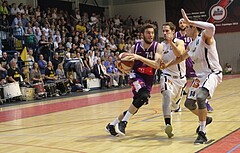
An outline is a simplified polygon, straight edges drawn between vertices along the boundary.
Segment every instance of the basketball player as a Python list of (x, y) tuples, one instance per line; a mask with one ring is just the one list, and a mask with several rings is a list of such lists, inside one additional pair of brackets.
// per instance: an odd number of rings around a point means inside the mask
[[(186, 36), (186, 26), (188, 25), (183, 22), (184, 20), (182, 17), (179, 21), (179, 28), (180, 30), (175, 33), (175, 37), (184, 41), (184, 43), (185, 49), (186, 49), (188, 45), (191, 41), (191, 38)], [(186, 76), (187, 78), (191, 78), (196, 76), (195, 74), (195, 70), (194, 72), (192, 61), (190, 57), (185, 60), (186, 62)]]
[[(175, 37), (184, 41), (184, 45), (186, 50), (188, 45), (192, 40), (191, 38), (186, 36), (186, 28), (187, 24), (183, 22), (184, 20), (182, 17), (179, 21), (179, 28), (180, 30), (175, 33)], [(196, 77), (195, 71), (194, 71), (193, 67), (193, 63), (190, 57), (189, 57), (185, 60), (186, 64), (186, 76), (187, 78), (191, 78)], [(213, 110), (213, 109), (210, 105), (208, 100), (206, 100), (206, 105), (208, 112), (212, 112)], [(173, 110), (173, 112), (177, 112), (181, 111), (180, 102), (179, 104), (178, 102), (179, 106), (177, 109)], [(186, 95), (187, 94), (184, 89), (184, 93), (182, 94)]]
[(142, 31), (143, 35), (143, 39), (131, 47), (131, 52), (129, 55), (130, 59), (135, 60), (134, 65), (132, 71), (129, 75), (130, 82), (132, 86), (133, 98), (132, 103), (128, 109), (122, 113), (114, 120), (106, 126), (106, 130), (113, 136), (117, 136), (118, 134), (125, 135), (125, 129), (129, 120), (131, 116), (135, 114), (143, 105), (148, 104), (151, 89), (154, 82), (154, 76), (156, 69), (160, 69), (160, 61), (162, 57), (162, 49), (163, 51), (162, 45), (152, 39), (154, 39), (154, 25), (148, 24), (143, 27)]
[[(185, 61), (183, 61), (176, 65), (173, 65), (162, 70), (162, 73), (160, 81), (160, 86), (162, 97), (162, 108), (164, 117), (165, 125), (166, 125), (165, 132), (169, 138), (173, 137), (174, 135), (172, 131), (171, 118), (171, 107), (175, 110), (179, 108), (179, 104), (182, 98), (185, 85), (187, 81), (185, 76), (186, 74), (186, 68)], [(160, 43), (163, 45), (163, 52), (162, 59), (164, 63), (167, 63), (171, 61), (177, 57), (179, 57), (185, 52), (184, 41), (176, 38), (174, 38), (176, 27), (172, 22), (168, 22), (164, 24), (163, 23), (162, 29), (164, 37), (164, 41)]]
[[(202, 144), (207, 142), (206, 131), (206, 125), (212, 123), (212, 118), (207, 116), (207, 112), (205, 100), (212, 97), (215, 90), (218, 85), (222, 80), (222, 69), (220, 65), (217, 51), (216, 46), (216, 42), (214, 38), (215, 30), (215, 26), (211, 23), (200, 21), (195, 21), (189, 20), (184, 10), (182, 8), (181, 12), (184, 19), (184, 22), (188, 25), (186, 29), (187, 36), (192, 38), (193, 41), (188, 46), (187, 52), (182, 55), (171, 62), (166, 64), (165, 67), (169, 67), (170, 66), (178, 63), (191, 56), (193, 63), (193, 67), (196, 73), (197, 77), (193, 81), (190, 88), (185, 102), (185, 106), (193, 113), (198, 116), (199, 120), (199, 126), (197, 129), (198, 133), (198, 137), (194, 142), (194, 144)], [(204, 31), (199, 35), (201, 29)]]

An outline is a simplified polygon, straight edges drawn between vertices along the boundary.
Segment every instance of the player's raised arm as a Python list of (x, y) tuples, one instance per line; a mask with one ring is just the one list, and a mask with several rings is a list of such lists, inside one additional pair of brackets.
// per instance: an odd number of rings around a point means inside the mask
[(181, 12), (184, 19), (184, 22), (192, 26), (194, 26), (198, 27), (202, 29), (203, 29), (205, 30), (201, 33), (203, 34), (203, 39), (207, 41), (208, 45), (212, 44), (210, 43), (212, 42), (208, 42), (211, 40), (215, 33), (215, 26), (211, 23), (206, 22), (202, 21), (195, 21), (189, 20), (184, 10), (182, 9), (181, 8)]

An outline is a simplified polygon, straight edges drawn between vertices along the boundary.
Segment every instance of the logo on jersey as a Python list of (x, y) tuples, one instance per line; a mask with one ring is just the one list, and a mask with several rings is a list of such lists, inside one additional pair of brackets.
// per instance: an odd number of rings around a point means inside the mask
[(169, 51), (167, 50), (162, 53), (165, 54), (169, 53)]

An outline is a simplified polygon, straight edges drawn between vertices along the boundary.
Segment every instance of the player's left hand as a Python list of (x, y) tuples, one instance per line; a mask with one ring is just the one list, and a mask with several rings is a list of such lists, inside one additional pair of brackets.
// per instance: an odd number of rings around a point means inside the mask
[(174, 37), (169, 34), (168, 33), (165, 37), (165, 39), (168, 43), (172, 42), (173, 38)]
[(166, 66), (164, 62), (162, 61), (160, 61), (160, 70), (162, 70), (166, 68)]
[(181, 9), (182, 16), (184, 19), (183, 23), (188, 24), (190, 24), (191, 21), (189, 19), (184, 10), (185, 9)]
[(125, 61), (134, 61), (134, 54), (130, 53), (126, 53), (126, 56), (122, 59), (120, 60)]

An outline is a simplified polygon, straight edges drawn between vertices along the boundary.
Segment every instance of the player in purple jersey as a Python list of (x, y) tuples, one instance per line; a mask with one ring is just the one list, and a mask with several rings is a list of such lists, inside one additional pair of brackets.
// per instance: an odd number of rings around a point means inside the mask
[(129, 54), (129, 59), (134, 60), (134, 65), (132, 71), (129, 75), (130, 82), (132, 86), (133, 98), (132, 103), (128, 109), (122, 113), (114, 120), (110, 123), (105, 128), (107, 132), (114, 136), (118, 136), (118, 134), (125, 135), (125, 129), (128, 122), (131, 116), (135, 114), (142, 105), (148, 104), (148, 99), (149, 101), (150, 94), (154, 80), (155, 71), (160, 68), (160, 64), (162, 56), (162, 52), (163, 48), (161, 44), (153, 40), (154, 38), (154, 26), (150, 24), (146, 24), (148, 25), (143, 26), (142, 31), (143, 35), (143, 39), (132, 46), (131, 51)]
[[(186, 36), (186, 26), (188, 26), (184, 23), (183, 22), (184, 19), (182, 17), (179, 21), (179, 25), (180, 31), (178, 31), (175, 33), (175, 37), (184, 41), (184, 43), (185, 49), (186, 49), (188, 45), (191, 41), (191, 38)], [(189, 56), (189, 58), (185, 60), (186, 64), (186, 76), (187, 78), (191, 78), (196, 76), (195, 73), (194, 69), (193, 68), (193, 64), (191, 59)]]

